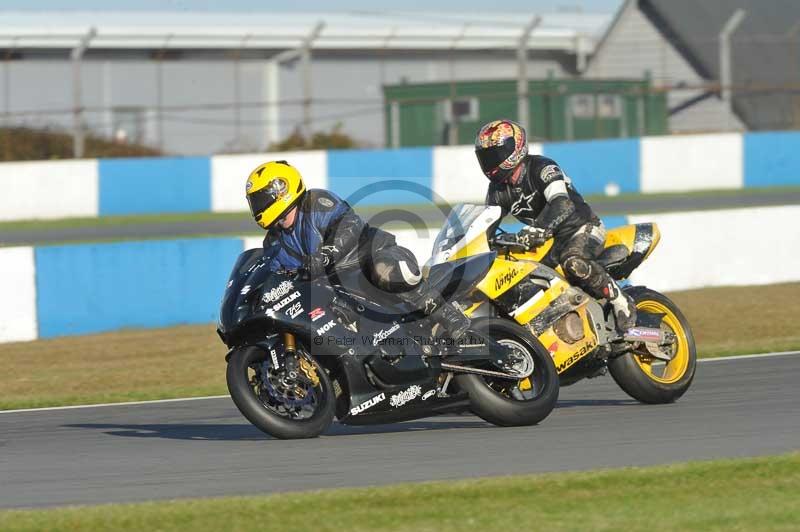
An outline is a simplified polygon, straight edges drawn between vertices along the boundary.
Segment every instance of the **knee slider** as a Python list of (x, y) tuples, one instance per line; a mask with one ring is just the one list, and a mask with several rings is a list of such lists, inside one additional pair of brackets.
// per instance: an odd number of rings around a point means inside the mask
[(576, 279), (585, 280), (589, 278), (592, 270), (591, 265), (589, 262), (582, 258), (577, 256), (571, 256), (564, 261), (563, 266), (566, 274)]

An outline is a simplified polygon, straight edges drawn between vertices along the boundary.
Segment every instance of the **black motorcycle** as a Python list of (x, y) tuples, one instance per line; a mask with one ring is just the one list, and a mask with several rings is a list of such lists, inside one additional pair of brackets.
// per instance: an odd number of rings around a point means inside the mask
[[(245, 417), (259, 429), (277, 438), (307, 438), (319, 436), (335, 418), (346, 424), (374, 424), (400, 421), (469, 409), (488, 422), (502, 426), (533, 425), (551, 413), (558, 397), (558, 376), (550, 355), (523, 327), (507, 319), (487, 317), (473, 319), (469, 332), (458, 339), (448, 338), (430, 317), (400, 296), (376, 289), (359, 270), (309, 281), (295, 272), (270, 272), (265, 265), (260, 248), (241, 253), (233, 269), (221, 305), (218, 333), (230, 350), (227, 355), (227, 383), (233, 401)], [(447, 300), (469, 305), (469, 295), (492, 266), (494, 252), (432, 266), (425, 280)]]

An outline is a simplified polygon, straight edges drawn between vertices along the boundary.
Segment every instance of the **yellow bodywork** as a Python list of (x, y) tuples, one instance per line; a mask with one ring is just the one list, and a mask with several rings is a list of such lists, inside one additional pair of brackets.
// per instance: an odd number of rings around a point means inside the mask
[[(551, 238), (537, 249), (525, 252), (510, 252), (506, 255), (497, 257), (492, 267), (477, 288), (490, 299), (496, 299), (529, 275), (539, 264), (551, 250), (554, 242)], [(550, 352), (559, 373), (566, 371), (598, 346), (598, 340), (589, 318), (587, 307), (590, 300), (587, 300), (572, 310), (578, 314), (583, 326), (584, 338), (573, 343), (569, 343), (558, 336), (552, 326), (541, 333), (537, 338)], [(523, 325), (527, 325), (571, 286), (564, 278), (560, 265), (555, 271), (562, 276), (550, 281), (550, 287), (538, 292), (529, 300), (521, 304), (512, 314), (515, 321)], [(624, 245), (631, 254), (636, 243), (637, 225), (628, 225), (608, 230), (605, 244), (606, 248), (616, 245)], [(482, 234), (448, 259), (454, 260), (489, 251), (488, 241)], [(645, 259), (657, 245), (660, 239), (660, 232), (655, 224), (652, 224), (652, 239), (645, 253)], [(484, 302), (478, 301), (464, 311), (466, 315), (472, 315)]]

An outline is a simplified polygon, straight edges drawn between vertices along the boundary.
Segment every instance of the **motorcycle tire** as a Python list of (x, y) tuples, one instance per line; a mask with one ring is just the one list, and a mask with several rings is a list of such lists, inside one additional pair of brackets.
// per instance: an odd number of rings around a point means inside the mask
[[(634, 300), (638, 310), (664, 314), (663, 322), (676, 336), (676, 345), (673, 359), (666, 366), (645, 355), (630, 353), (609, 360), (609, 371), (616, 383), (631, 397), (645, 404), (661, 404), (675, 402), (689, 389), (695, 374), (697, 358), (695, 343), (689, 323), (676, 305), (663, 294), (644, 287), (633, 287), (625, 290)], [(663, 365), (663, 373), (658, 374)], [(654, 362), (656, 367), (659, 371), (654, 371)]]
[(537, 424), (546, 418), (555, 407), (559, 393), (559, 378), (551, 356), (545, 347), (523, 327), (506, 319), (492, 318), (482, 318), (473, 321), (472, 330), (481, 335), (486, 335), (499, 342), (510, 341), (524, 347), (533, 360), (534, 368), (530, 383), (537, 392), (534, 397), (524, 400), (515, 399), (499, 391), (496, 386), (499, 381), (494, 382), (492, 378), (471, 374), (456, 375), (455, 380), (459, 387), (469, 395), (471, 411), (486, 421), (499, 426), (525, 426)]
[(335, 411), (335, 398), (333, 385), (326, 371), (311, 357), (309, 358), (315, 366), (320, 381), (321, 395), (320, 406), (309, 419), (288, 419), (268, 409), (256, 395), (249, 382), (248, 373), (250, 366), (266, 360), (269, 356), (268, 352), (256, 347), (244, 347), (234, 351), (229, 358), (226, 375), (227, 383), (231, 397), (239, 410), (252, 424), (265, 433), (280, 439), (301, 439), (317, 437), (331, 425)]

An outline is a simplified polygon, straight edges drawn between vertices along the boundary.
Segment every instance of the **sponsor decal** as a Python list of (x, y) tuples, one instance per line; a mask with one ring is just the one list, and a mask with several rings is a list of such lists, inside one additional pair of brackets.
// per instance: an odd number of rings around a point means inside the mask
[(563, 173), (560, 168), (556, 165), (548, 165), (543, 168), (540, 175), (543, 182), (546, 184), (556, 178), (563, 177)]
[(312, 322), (316, 321), (321, 318), (325, 316), (325, 311), (321, 308), (319, 307), (314, 309), (308, 314)]
[(240, 290), (241, 295), (245, 295), (250, 292), (251, 288), (251, 285), (246, 285)]
[(253, 185), (252, 181), (248, 180), (246, 183), (246, 191), (250, 191), (252, 189)]
[(272, 310), (276, 312), (280, 311), (282, 309), (295, 300), (300, 296), (300, 291), (295, 291), (284, 299), (273, 305)]
[(626, 331), (625, 334), (626, 337), (636, 338), (640, 339), (644, 341), (656, 342), (660, 341), (661, 337), (660, 330), (651, 328), (631, 328)]
[(554, 341), (547, 349), (551, 354), (555, 354), (558, 350), (559, 349), (559, 345), (557, 341)]
[(422, 392), (420, 385), (413, 385), (405, 390), (395, 395), (390, 398), (390, 406), (396, 408), (402, 406), (416, 398), (420, 396)]
[(374, 334), (373, 339), (373, 346), (377, 346), (381, 342), (385, 340), (393, 333), (398, 330), (400, 326), (397, 322), (393, 322), (393, 325), (388, 329), (379, 331)]
[(515, 268), (513, 268), (499, 276), (495, 280), (495, 290), (498, 291), (503, 287), (508, 284), (522, 271)]
[(233, 282), (232, 278), (231, 280), (229, 280), (227, 284), (226, 289), (228, 289), (232, 286)]
[(276, 287), (267, 292), (263, 294), (262, 301), (266, 303), (272, 302), (277, 300), (289, 293), (293, 288), (293, 283), (289, 281), (283, 281)]
[(423, 394), (421, 398), (422, 401), (424, 401), (435, 395), (436, 391), (436, 389), (431, 389)]
[(275, 349), (271, 349), (270, 351), (270, 355), (272, 363), (274, 368), (278, 368), (279, 365), (277, 357), (277, 353)]
[(329, 199), (324, 197), (320, 197), (319, 199), (318, 197), (318, 202), (323, 206), (329, 208), (333, 207), (334, 206), (334, 202), (333, 201)]
[(298, 316), (304, 312), (301, 302), (297, 302), (288, 308), (286, 312), (290, 317), (290, 318), (294, 319)]
[(335, 320), (331, 320), (325, 324), (321, 327), (317, 329), (317, 335), (321, 336), (322, 335), (329, 331), (329, 330), (335, 326)]
[(557, 366), (557, 372), (561, 373), (572, 365), (576, 362), (596, 346), (591, 341), (576, 353), (563, 362)]
[(350, 411), (351, 415), (356, 415), (376, 405), (385, 400), (385, 393), (381, 393), (354, 407)]

